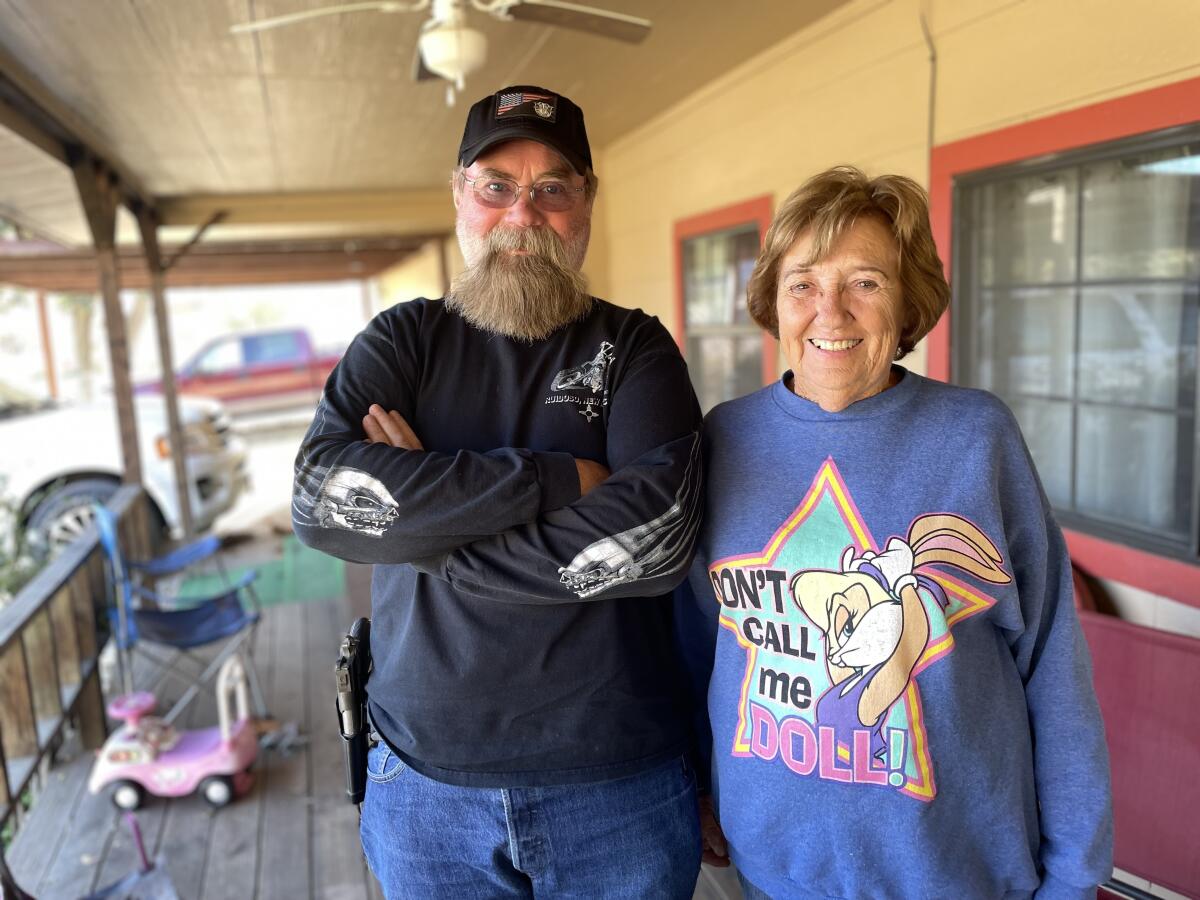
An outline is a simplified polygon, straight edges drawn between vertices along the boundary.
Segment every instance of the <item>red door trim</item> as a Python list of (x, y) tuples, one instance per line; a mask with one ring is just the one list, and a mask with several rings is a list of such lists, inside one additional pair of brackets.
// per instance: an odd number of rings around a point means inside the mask
[[(932, 229), (948, 278), (950, 274), (952, 222), (952, 192), (954, 178), (969, 172), (1200, 121), (1200, 77), (1064, 112), (935, 147), (930, 158), (930, 205)], [(930, 377), (948, 381), (950, 373), (949, 310), (928, 337), (928, 372)]]
[[(764, 238), (773, 214), (771, 195), (763, 195), (748, 200), (676, 221), (673, 227), (673, 247), (675, 267), (675, 326), (672, 330), (682, 353), (686, 351), (686, 321), (682, 243), (686, 239), (751, 223), (758, 225), (760, 246)], [(775, 380), (778, 355), (778, 342), (768, 334), (763, 334), (763, 384), (768, 384)]]

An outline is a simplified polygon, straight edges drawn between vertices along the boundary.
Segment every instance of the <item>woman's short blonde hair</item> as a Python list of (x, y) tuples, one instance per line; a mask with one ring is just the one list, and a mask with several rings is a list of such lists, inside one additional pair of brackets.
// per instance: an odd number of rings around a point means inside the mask
[(913, 180), (899, 175), (883, 175), (870, 179), (856, 167), (838, 166), (812, 177), (790, 195), (773, 218), (747, 288), (748, 309), (755, 322), (778, 339), (777, 300), (780, 264), (783, 258), (804, 231), (811, 229), (814, 261), (822, 259), (860, 216), (875, 216), (888, 225), (899, 249), (899, 267), (904, 317), (896, 359), (902, 358), (932, 329), (949, 304), (950, 292), (931, 232), (927, 193)]

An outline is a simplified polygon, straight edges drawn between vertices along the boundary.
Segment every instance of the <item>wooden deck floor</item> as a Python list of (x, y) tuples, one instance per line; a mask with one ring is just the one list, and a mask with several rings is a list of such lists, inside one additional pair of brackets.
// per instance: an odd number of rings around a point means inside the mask
[[(197, 796), (173, 800), (150, 798), (137, 814), (149, 855), (162, 857), (180, 898), (193, 898), (322, 898), (354, 900), (379, 896), (358, 845), (356, 810), (344, 800), (340, 743), (330, 723), (331, 668), (339, 635), (349, 621), (345, 600), (269, 607), (259, 628), (255, 657), (270, 711), (280, 720), (297, 723), (309, 744), (286, 755), (271, 750), (260, 756), (252, 791), (226, 808), (214, 812)], [(129, 831), (105, 796), (91, 796), (85, 787), (93, 756), (81, 752), (57, 766), (7, 856), (21, 887), (40, 898), (75, 898), (119, 880), (135, 868), (135, 853)], [(215, 700), (201, 694), (184, 715), (182, 724), (200, 726), (215, 722)], [(159, 682), (160, 697), (176, 697), (181, 689), (173, 677)], [(161, 673), (145, 665), (137, 669), (138, 685), (156, 682)]]
[[(362, 604), (363, 572), (347, 572), (348, 588), (358, 599), (268, 607), (258, 633), (255, 657), (270, 711), (278, 719), (297, 722), (309, 745), (286, 756), (270, 750), (260, 757), (251, 793), (214, 812), (198, 796), (172, 800), (149, 798), (137, 815), (150, 857), (160, 856), (182, 900), (239, 900), (248, 899), (375, 900), (381, 895), (363, 860), (357, 836), (357, 812), (344, 799), (340, 740), (331, 726), (332, 666), (338, 638)], [(105, 796), (91, 796), (86, 789), (92, 754), (77, 752), (57, 765), (7, 855), (19, 884), (36, 897), (68, 900), (113, 883), (132, 871), (137, 862), (129, 831)], [(731, 872), (705, 868), (697, 885), (696, 900), (740, 900), (741, 893)], [(156, 684), (165, 709), (182, 688), (174, 678), (163, 679), (157, 668), (142, 666), (137, 671), (138, 686)], [(214, 699), (203, 695), (193, 702), (180, 724), (199, 728), (216, 722)]]

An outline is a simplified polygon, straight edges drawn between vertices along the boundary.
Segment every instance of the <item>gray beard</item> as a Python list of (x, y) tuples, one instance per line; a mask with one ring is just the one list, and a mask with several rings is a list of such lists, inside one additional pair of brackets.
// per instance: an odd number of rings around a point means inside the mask
[[(549, 228), (517, 229), (496, 228), (488, 234), (478, 259), (453, 280), (446, 305), (475, 327), (488, 332), (528, 342), (545, 339), (562, 327), (585, 316), (592, 305), (585, 278), (571, 262), (572, 248), (566, 247), (558, 235)], [(527, 250), (529, 255), (511, 255), (510, 250)]]

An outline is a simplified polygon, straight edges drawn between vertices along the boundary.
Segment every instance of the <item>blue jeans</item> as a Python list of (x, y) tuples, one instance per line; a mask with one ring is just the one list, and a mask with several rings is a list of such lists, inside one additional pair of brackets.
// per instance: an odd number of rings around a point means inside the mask
[(366, 857), (387, 898), (467, 900), (471, 898), (665, 898), (690, 899), (698, 876), (701, 854), (695, 781), (688, 764), (677, 758), (637, 775), (612, 781), (536, 788), (480, 788), (452, 786), (428, 778), (409, 768), (381, 742), (368, 755), (368, 781), (359, 828)]

